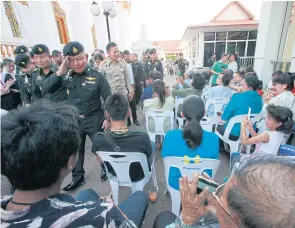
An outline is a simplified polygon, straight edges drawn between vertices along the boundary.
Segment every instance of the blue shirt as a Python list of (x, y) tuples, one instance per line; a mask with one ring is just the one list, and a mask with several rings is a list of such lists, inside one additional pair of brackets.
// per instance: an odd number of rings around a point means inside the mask
[[(226, 126), (231, 118), (238, 115), (243, 115), (248, 113), (248, 110), (250, 106), (251, 108), (251, 114), (257, 114), (261, 112), (263, 104), (261, 96), (259, 95), (257, 91), (245, 91), (247, 92), (238, 93), (233, 95), (230, 101), (226, 107), (221, 119), (227, 121)], [(236, 136), (240, 136), (240, 122), (239, 124), (235, 124), (231, 132), (232, 135)]]
[[(214, 133), (208, 132), (203, 130), (203, 136), (201, 145), (194, 149), (189, 148), (186, 143), (184, 139), (182, 134), (183, 130), (173, 130), (166, 133), (162, 149), (162, 157), (164, 158), (169, 156), (180, 157), (199, 158), (203, 158), (218, 159), (219, 153), (219, 138)], [(182, 176), (178, 168), (172, 167), (170, 169), (170, 173), (168, 182), (171, 187), (178, 190), (179, 188), (179, 178)], [(212, 170), (205, 170), (206, 173), (212, 176)]]
[(146, 99), (152, 99), (153, 97), (153, 93), (152, 84), (151, 84), (147, 86), (144, 90), (141, 97), (141, 101), (145, 100)]

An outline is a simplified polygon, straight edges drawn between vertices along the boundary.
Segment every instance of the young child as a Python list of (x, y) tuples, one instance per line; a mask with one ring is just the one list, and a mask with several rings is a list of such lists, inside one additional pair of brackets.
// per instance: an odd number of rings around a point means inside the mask
[[(286, 133), (289, 133), (291, 131), (293, 123), (293, 114), (291, 110), (285, 107), (281, 106), (276, 106), (271, 104), (266, 107), (266, 111), (267, 109), (266, 124), (267, 130), (261, 134), (257, 134), (249, 120), (245, 118), (241, 124), (241, 141), (243, 145), (249, 145), (256, 144), (256, 148), (253, 154), (258, 155), (277, 155), (280, 145), (286, 143)], [(249, 138), (247, 132), (246, 134), (246, 129), (250, 130), (251, 138)]]
[(235, 71), (234, 76), (232, 82), (229, 87), (233, 90), (234, 93), (238, 92), (242, 92), (242, 81), (244, 78), (244, 73), (240, 71), (236, 72)]

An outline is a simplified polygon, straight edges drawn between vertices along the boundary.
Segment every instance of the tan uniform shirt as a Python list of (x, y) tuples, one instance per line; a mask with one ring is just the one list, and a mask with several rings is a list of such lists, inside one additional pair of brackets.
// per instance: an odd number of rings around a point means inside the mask
[(108, 57), (107, 59), (103, 61), (100, 65), (100, 70), (102, 71), (106, 78), (111, 88), (112, 92), (112, 93), (117, 92), (127, 95), (128, 95), (128, 89), (130, 93), (132, 90), (130, 79), (130, 78), (128, 74), (127, 64), (124, 60), (118, 59), (119, 60), (112, 62)]

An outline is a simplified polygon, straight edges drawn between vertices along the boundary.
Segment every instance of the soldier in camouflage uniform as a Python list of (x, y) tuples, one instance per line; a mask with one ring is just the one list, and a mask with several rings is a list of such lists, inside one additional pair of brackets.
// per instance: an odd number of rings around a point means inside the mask
[(132, 100), (134, 93), (134, 89), (132, 85), (129, 77), (127, 68), (127, 64), (124, 60), (120, 59), (118, 59), (119, 53), (118, 47), (116, 43), (112, 42), (110, 42), (106, 47), (108, 55), (108, 58), (103, 61), (100, 66), (100, 70), (102, 71), (110, 85), (112, 92), (118, 92), (123, 94), (129, 97), (129, 100)]

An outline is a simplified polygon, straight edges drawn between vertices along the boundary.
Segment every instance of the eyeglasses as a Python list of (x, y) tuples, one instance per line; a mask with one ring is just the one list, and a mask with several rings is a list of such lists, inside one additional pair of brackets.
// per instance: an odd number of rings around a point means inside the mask
[(226, 213), (233, 221), (237, 226), (238, 227), (240, 228), (239, 222), (233, 217), (230, 213), (223, 205), (219, 198), (219, 197), (221, 194), (223, 190), (226, 183), (223, 184), (219, 186), (218, 187), (215, 192), (212, 193), (213, 196), (217, 201), (219, 205)]

